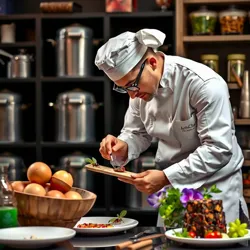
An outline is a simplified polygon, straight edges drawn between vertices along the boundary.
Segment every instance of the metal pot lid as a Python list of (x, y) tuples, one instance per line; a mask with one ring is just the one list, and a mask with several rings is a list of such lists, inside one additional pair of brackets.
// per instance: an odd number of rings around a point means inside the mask
[(22, 99), (21, 95), (10, 91), (11, 90), (5, 89), (0, 92), (0, 100), (1, 104), (6, 103), (21, 103)]
[(18, 54), (13, 56), (12, 60), (18, 61), (16, 60), (21, 60), (29, 62), (31, 59), (31, 55), (27, 54), (25, 49), (20, 49), (19, 51), (20, 53)]
[(61, 39), (69, 37), (79, 37), (92, 39), (93, 37), (93, 31), (91, 28), (84, 26), (83, 26), (80, 24), (76, 23), (69, 26), (65, 27), (62, 28), (57, 31), (57, 36), (60, 40)]
[(80, 89), (74, 89), (71, 91), (64, 92), (59, 94), (57, 100), (58, 104), (69, 104), (67, 103), (76, 104), (84, 104), (91, 105), (95, 103), (95, 99), (93, 94), (89, 93), (90, 92), (83, 91)]
[(79, 152), (76, 152), (76, 153), (64, 156), (60, 158), (60, 165), (70, 165), (70, 167), (83, 167), (86, 163), (86, 158), (88, 158), (90, 157)]

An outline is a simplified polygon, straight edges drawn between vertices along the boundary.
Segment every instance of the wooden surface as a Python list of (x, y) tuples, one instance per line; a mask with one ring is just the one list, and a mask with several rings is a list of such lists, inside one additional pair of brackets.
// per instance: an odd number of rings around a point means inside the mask
[(92, 164), (87, 164), (89, 165), (85, 165), (85, 168), (91, 171), (108, 175), (121, 178), (130, 179), (134, 179), (130, 175), (135, 173), (127, 171), (123, 172), (115, 172), (113, 168), (112, 167), (108, 167), (100, 165), (96, 166), (92, 166)]

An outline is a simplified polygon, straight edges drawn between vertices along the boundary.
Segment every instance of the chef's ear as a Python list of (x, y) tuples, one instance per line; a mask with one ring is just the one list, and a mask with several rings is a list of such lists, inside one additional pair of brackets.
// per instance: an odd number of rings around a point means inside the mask
[(149, 63), (153, 70), (155, 70), (157, 66), (157, 62), (156, 58), (152, 56), (153, 57), (149, 57), (148, 60)]

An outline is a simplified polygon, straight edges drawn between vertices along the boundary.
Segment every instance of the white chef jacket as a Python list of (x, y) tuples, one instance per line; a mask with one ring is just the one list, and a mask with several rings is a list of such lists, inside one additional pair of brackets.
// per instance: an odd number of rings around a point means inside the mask
[[(130, 99), (129, 106), (125, 116), (124, 125), (118, 138), (128, 143), (128, 158), (125, 164), (134, 159), (138, 158), (150, 145), (153, 137), (158, 138), (159, 142), (155, 158), (156, 162), (165, 173), (172, 186), (181, 190), (185, 188), (191, 188), (203, 190), (203, 187), (211, 187), (214, 183), (223, 193), (213, 194), (213, 199), (222, 199), (227, 223), (239, 217), (240, 205), (244, 213), (248, 218), (248, 210), (243, 195), (242, 175), (241, 168), (244, 160), (241, 149), (237, 143), (228, 87), (224, 80), (210, 68), (200, 63), (181, 57), (164, 55), (164, 69), (160, 84), (162, 88), (159, 88), (155, 96), (151, 101), (147, 102), (140, 98)], [(158, 226), (162, 224), (158, 216)]]

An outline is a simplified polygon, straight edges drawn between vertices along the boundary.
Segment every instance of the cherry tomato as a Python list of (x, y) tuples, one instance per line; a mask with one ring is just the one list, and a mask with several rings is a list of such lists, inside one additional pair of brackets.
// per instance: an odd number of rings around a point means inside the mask
[(214, 231), (216, 232), (210, 232), (204, 237), (207, 238), (222, 238), (222, 234), (220, 232)]
[(196, 236), (195, 232), (190, 231), (189, 234), (189, 235), (191, 238), (195, 238)]

